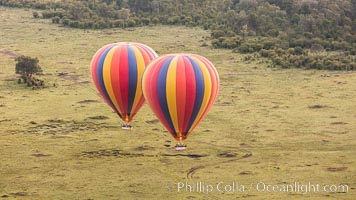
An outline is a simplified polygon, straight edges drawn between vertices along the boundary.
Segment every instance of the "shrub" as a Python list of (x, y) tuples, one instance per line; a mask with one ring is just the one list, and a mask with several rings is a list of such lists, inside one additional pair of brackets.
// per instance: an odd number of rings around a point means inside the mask
[(241, 53), (252, 53), (254, 50), (246, 43), (241, 44), (238, 48), (238, 51)]
[(324, 47), (321, 45), (317, 43), (316, 43), (312, 45), (310, 50), (312, 51), (310, 52), (319, 52), (324, 51)]
[(178, 16), (172, 16), (174, 17), (169, 17), (167, 21), (167, 24), (171, 25), (175, 25), (180, 23), (180, 17)]
[(144, 25), (149, 25), (150, 23), (150, 19), (148, 18), (141, 18), (141, 23)]
[(136, 21), (132, 19), (128, 19), (130, 20), (127, 20), (127, 25), (128, 27), (132, 27), (136, 26)]
[(39, 13), (36, 11), (33, 12), (33, 17), (35, 18), (39, 18)]
[(116, 27), (124, 27), (124, 21), (120, 19), (116, 20), (115, 20), (113, 24), (115, 28)]
[(57, 16), (52, 18), (52, 23), (59, 24), (60, 22), (60, 18)]
[(55, 17), (63, 18), (64, 15), (62, 11), (43, 11), (42, 14), (42, 18), (47, 19)]
[(66, 26), (70, 26), (69, 25), (71, 21), (69, 19), (65, 18), (62, 19), (62, 24)]
[(221, 37), (225, 36), (225, 32), (222, 30), (213, 30), (211, 33), (211, 37), (216, 39)]
[(192, 23), (192, 17), (188, 16), (189, 17), (185, 17), (183, 20), (183, 22), (186, 26), (187, 25)]
[(269, 51), (265, 49), (263, 49), (259, 51), (260, 55), (263, 57), (269, 57)]
[(70, 21), (69, 26), (73, 28), (79, 28), (79, 22), (77, 21)]
[(45, 3), (40, 2), (36, 2), (36, 3), (32, 5), (32, 8), (38, 9), (42, 9), (43, 10), (47, 8), (47, 4)]
[(303, 48), (302, 48), (299, 46), (298, 46), (294, 48), (294, 53), (297, 55), (302, 55), (304, 52)]
[(155, 17), (151, 19), (151, 22), (155, 25), (157, 25), (159, 22), (159, 18)]
[(87, 29), (93, 28), (94, 24), (94, 22), (90, 21), (86, 21), (82, 23), (82, 28)]

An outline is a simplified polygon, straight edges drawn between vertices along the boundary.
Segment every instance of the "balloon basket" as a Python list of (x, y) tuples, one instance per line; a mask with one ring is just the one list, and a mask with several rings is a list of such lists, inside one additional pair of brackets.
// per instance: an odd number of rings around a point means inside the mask
[(176, 151), (180, 151), (185, 150), (187, 149), (187, 145), (183, 143), (178, 143), (177, 145), (176, 143), (175, 149)]
[(126, 123), (124, 124), (120, 127), (124, 130), (131, 130), (133, 128), (130, 124)]

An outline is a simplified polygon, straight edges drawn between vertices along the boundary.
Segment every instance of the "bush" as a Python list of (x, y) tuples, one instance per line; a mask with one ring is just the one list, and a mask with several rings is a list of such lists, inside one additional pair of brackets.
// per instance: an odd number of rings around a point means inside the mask
[(180, 17), (178, 16), (172, 16), (174, 17), (169, 17), (167, 21), (167, 24), (171, 25), (175, 25), (180, 23)]
[(269, 51), (265, 49), (263, 49), (259, 51), (260, 55), (263, 57), (269, 57)]
[(91, 21), (87, 21), (83, 23), (81, 24), (83, 24), (82, 27), (82, 28), (87, 29), (93, 28), (94, 24), (95, 23)]
[(211, 37), (216, 39), (222, 37), (226, 36), (225, 35), (225, 32), (222, 30), (212, 30), (211, 33)]
[(100, 21), (96, 21), (93, 26), (94, 26), (94, 29), (101, 29), (108, 28), (108, 24), (103, 20), (98, 20)]
[(141, 18), (141, 23), (144, 25), (149, 25), (150, 23), (150, 19), (148, 18)]
[(56, 17), (52, 18), (52, 23), (59, 24), (60, 23), (60, 19), (57, 15)]
[(252, 48), (246, 43), (244, 43), (238, 47), (238, 51), (241, 53), (250, 53), (254, 52), (253, 48)]
[(263, 46), (262, 48), (265, 49), (271, 49), (276, 45), (277, 41), (277, 39), (270, 38), (266, 38), (261, 41), (261, 42)]
[(310, 50), (312, 51), (310, 52), (319, 52), (324, 51), (324, 47), (321, 45), (317, 43), (312, 45)]
[(64, 15), (62, 11), (43, 11), (42, 14), (42, 18), (47, 19), (49, 19), (55, 17), (63, 18)]
[(116, 27), (124, 27), (124, 21), (120, 19), (116, 20), (115, 20), (113, 24), (115, 28)]
[(136, 21), (132, 19), (128, 19), (130, 20), (127, 20), (127, 25), (128, 27), (132, 27), (136, 26)]
[(33, 12), (33, 17), (35, 18), (39, 18), (39, 13), (36, 11)]
[(159, 22), (159, 18), (155, 17), (151, 19), (151, 22), (155, 25), (157, 25)]
[(70, 21), (69, 24), (70, 27), (75, 28), (79, 28), (79, 22), (77, 21)]
[(36, 3), (32, 5), (32, 8), (38, 9), (42, 9), (43, 10), (47, 8), (47, 4), (45, 3), (40, 2), (36, 2)]
[(70, 26), (69, 25), (71, 22), (69, 19), (65, 18), (62, 19), (62, 24), (66, 26)]
[(303, 48), (302, 48), (299, 46), (298, 46), (294, 48), (294, 53), (297, 55), (302, 55), (304, 52)]
[(185, 17), (183, 20), (183, 22), (186, 26), (187, 25), (192, 23), (192, 17), (188, 16), (189, 17)]
[(232, 39), (228, 38), (224, 38), (224, 39), (221, 44), (222, 49), (223, 48), (227, 48), (230, 49), (238, 47), (237, 46), (237, 45)]

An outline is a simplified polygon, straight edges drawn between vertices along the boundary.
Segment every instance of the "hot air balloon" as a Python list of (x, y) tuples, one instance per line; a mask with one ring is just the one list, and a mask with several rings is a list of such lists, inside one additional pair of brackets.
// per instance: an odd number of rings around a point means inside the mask
[(144, 44), (136, 43), (120, 42), (122, 43), (114, 43), (106, 45), (97, 51), (93, 57), (91, 63), (91, 72), (93, 81), (98, 91), (105, 101), (118, 115), (124, 122), (123, 129), (131, 129), (131, 125), (129, 123), (142, 106), (144, 103), (144, 99), (141, 86), (141, 77), (147, 64), (151, 62), (157, 55), (154, 50)]
[(145, 99), (148, 104), (157, 117), (174, 138), (179, 142), (176, 146), (176, 150), (182, 150), (187, 147), (182, 141), (188, 137), (201, 120), (205, 117), (212, 106), (217, 96), (219, 85), (219, 76), (213, 64), (207, 59), (202, 56), (193, 54), (168, 54), (155, 59), (145, 69), (142, 79), (142, 88)]

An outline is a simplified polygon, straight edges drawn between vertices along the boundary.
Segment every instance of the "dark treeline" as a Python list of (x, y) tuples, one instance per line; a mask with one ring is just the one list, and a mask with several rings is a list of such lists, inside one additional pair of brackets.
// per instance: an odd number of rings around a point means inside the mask
[(172, 25), (201, 26), (205, 29), (211, 30), (211, 44), (217, 48), (228, 48), (240, 53), (255, 53), (245, 58), (266, 57), (272, 61), (271, 66), (279, 66), (284, 68), (297, 67), (311, 69), (350, 70), (356, 70), (355, 58), (356, 50), (356, 22), (355, 18), (356, 0), (84, 0), (72, 1), (68, 0), (56, 1), (22, 0), (0, 0), (0, 5), (16, 7), (29, 7), (43, 10), (39, 13), (34, 11), (33, 17), (50, 18), (55, 23), (76, 28), (93, 29), (120, 27), (130, 27), (161, 24)]

